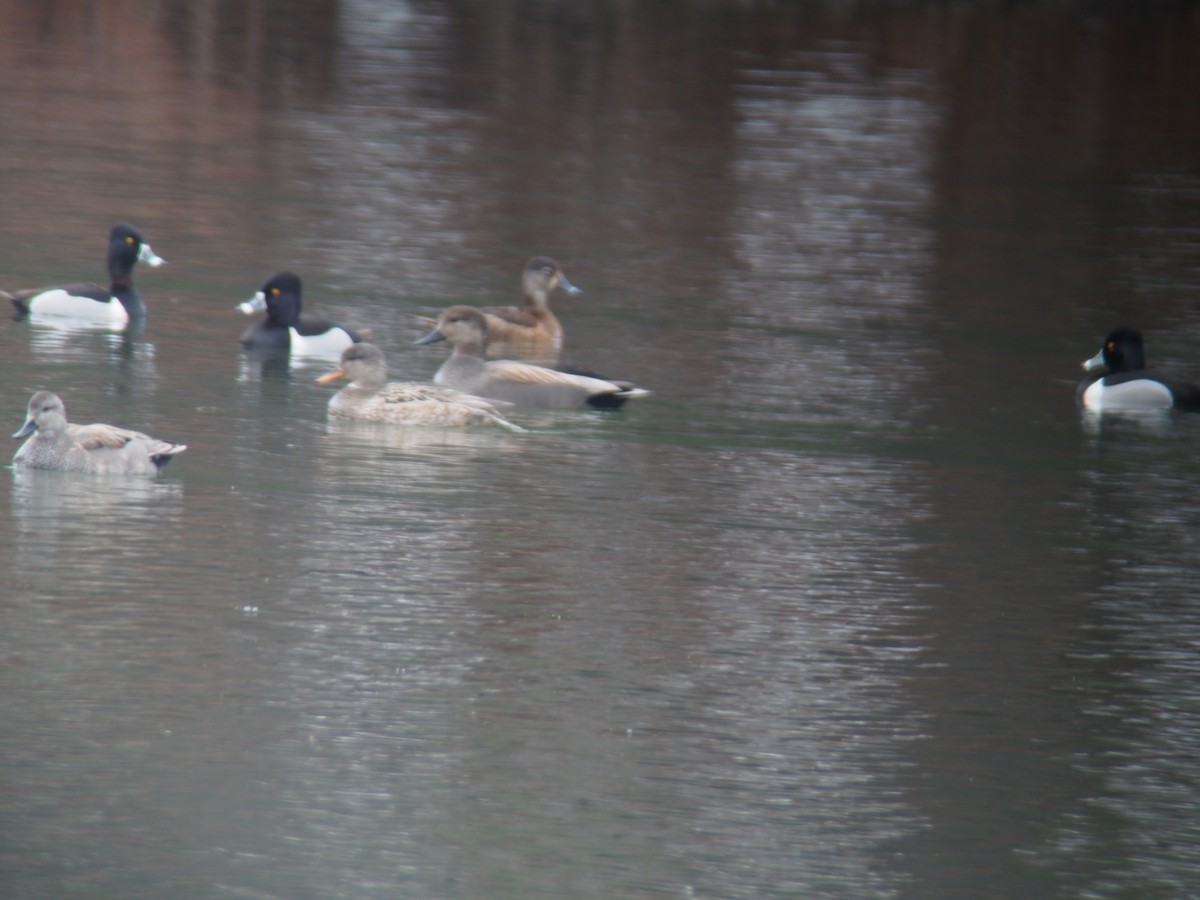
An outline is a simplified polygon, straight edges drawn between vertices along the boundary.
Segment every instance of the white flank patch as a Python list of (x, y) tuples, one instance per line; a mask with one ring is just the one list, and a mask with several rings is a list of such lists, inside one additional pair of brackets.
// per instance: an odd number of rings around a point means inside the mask
[(342, 351), (353, 343), (349, 335), (340, 328), (335, 327), (320, 335), (303, 336), (295, 329), (290, 327), (290, 351), (292, 355), (325, 357), (333, 359), (339, 359)]
[(1092, 384), (1085, 390), (1083, 400), (1086, 408), (1099, 411), (1110, 410), (1146, 410), (1171, 408), (1174, 402), (1172, 394), (1166, 386), (1159, 382), (1148, 379), (1141, 379), (1107, 387), (1101, 378)]
[(110, 299), (106, 304), (88, 297), (75, 296), (62, 289), (52, 289), (38, 295), (29, 301), (30, 315), (35, 320), (70, 320), (75, 323), (103, 327), (123, 327), (128, 323), (129, 317), (123, 305), (115, 299)]

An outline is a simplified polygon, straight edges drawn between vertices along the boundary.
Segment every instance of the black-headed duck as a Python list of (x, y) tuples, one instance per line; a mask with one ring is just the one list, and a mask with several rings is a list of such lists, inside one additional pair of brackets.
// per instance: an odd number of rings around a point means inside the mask
[(1099, 353), (1082, 364), (1085, 371), (1093, 373), (1079, 385), (1078, 394), (1085, 408), (1095, 411), (1118, 410), (1130, 411), (1177, 408), (1187, 410), (1200, 410), (1200, 385), (1169, 378), (1146, 366), (1142, 333), (1135, 328), (1119, 327), (1108, 334)]
[(266, 310), (265, 318), (247, 329), (240, 338), (241, 344), (249, 349), (290, 351), (292, 355), (337, 358), (345, 348), (362, 339), (361, 335), (350, 329), (326, 319), (301, 313), (302, 281), (293, 272), (279, 272), (269, 278), (251, 299), (240, 304), (235, 308), (247, 315)]
[(121, 222), (113, 226), (110, 232), (107, 261), (110, 283), (107, 288), (95, 283), (80, 283), (4, 292), (16, 309), (18, 318), (28, 317), (45, 323), (118, 330), (125, 327), (130, 321), (144, 319), (147, 314), (146, 306), (133, 284), (133, 270), (139, 261), (153, 267), (163, 266), (166, 261), (155, 254), (138, 229), (129, 223)]

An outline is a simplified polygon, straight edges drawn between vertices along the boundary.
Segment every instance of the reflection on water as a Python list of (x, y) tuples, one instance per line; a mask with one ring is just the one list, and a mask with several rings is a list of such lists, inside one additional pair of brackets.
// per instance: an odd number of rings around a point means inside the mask
[[(1200, 713), (1199, 670), (1196, 653), (1200, 622), (1193, 600), (1200, 592), (1195, 566), (1200, 505), (1193, 501), (1194, 465), (1178, 452), (1195, 441), (1196, 425), (1176, 422), (1171, 431), (1108, 431), (1094, 448), (1080, 498), (1092, 584), (1089, 622), (1074, 655), (1086, 663), (1091, 675), (1079, 699), (1102, 737), (1100, 753), (1071, 757), (1070, 763), (1094, 781), (1093, 791), (1061, 824), (1053, 842), (1033, 852), (1044, 866), (1072, 871), (1078, 884), (1108, 884), (1108, 895), (1185, 895), (1192, 890), (1200, 863), (1194, 840), (1194, 825), (1185, 811), (1200, 801), (1200, 767), (1194, 723)], [(1078, 871), (1078, 860), (1088, 860), (1094, 871)]]
[(1080, 409), (1080, 419), (1082, 430), (1087, 434), (1098, 437), (1105, 433), (1111, 435), (1113, 440), (1120, 440), (1122, 434), (1132, 431), (1152, 436), (1164, 437), (1169, 434), (1177, 414), (1168, 409), (1134, 410), (1112, 410), (1101, 412), (1089, 409)]
[(120, 333), (102, 331), (98, 329), (79, 329), (28, 325), (28, 343), (34, 359), (40, 362), (57, 366), (65, 363), (123, 372), (145, 385), (152, 385), (155, 379), (155, 345), (142, 340), (142, 326), (135, 325)]
[(113, 531), (120, 531), (122, 526), (146, 525), (176, 509), (183, 489), (180, 483), (157, 479), (99, 476), (29, 469), (12, 468), (13, 484), (12, 500), (14, 521), (21, 525), (23, 531), (45, 533), (76, 540), (82, 532), (95, 532), (98, 525), (113, 526)]
[[(56, 595), (64, 584), (71, 584), (73, 593), (108, 595), (142, 588), (145, 573), (137, 570), (147, 544), (152, 544), (166, 523), (179, 518), (184, 486), (177, 482), (135, 477), (97, 476), (20, 468), (12, 470), (12, 515), (15, 557), (11, 575), (32, 591)], [(126, 563), (131, 570), (121, 572)]]
[[(195, 4), (164, 0), (132, 18), (120, 4), (68, 15), (62, 4), (0, 11), (0, 183), (11, 206), (0, 262), (14, 285), (94, 275), (94, 234), (127, 215), (179, 250), (145, 293), (150, 312), (143, 334), (84, 334), (9, 322), (1, 365), (14, 430), (33, 388), (53, 387), (78, 414), (184, 439), (191, 449), (157, 481), (18, 472), (0, 482), (0, 560), (11, 585), (0, 608), (0, 886), (6, 896), (534, 897), (902, 897), (1186, 895), (1196, 870), (1195, 476), (1193, 419), (1081, 418), (1073, 393), (1080, 346), (1122, 321), (1168, 334), (1162, 358), (1185, 360), (1200, 338), (1185, 245), (1195, 230), (1195, 21), (1168, 11), (1114, 16), (1049, 4), (947, 10), (917, 6), (412, 3)], [(560, 307), (568, 360), (648, 384), (655, 395), (620, 411), (519, 415), (527, 434), (366, 426), (327, 418), (322, 362), (243, 352), (233, 304), (272, 270), (300, 270), (314, 311), (372, 329), (398, 379), (429, 379), (443, 355), (412, 347), (416, 317), (458, 302), (510, 303), (523, 260), (551, 253), (589, 293)]]
[(739, 74), (737, 183), (740, 191), (731, 229), (738, 242), (739, 276), (722, 290), (732, 313), (751, 326), (731, 332), (740, 388), (769, 396), (771, 405), (802, 407), (808, 416), (868, 427), (915, 412), (916, 381), (924, 374), (913, 355), (925, 353), (913, 332), (922, 322), (923, 287), (931, 262), (929, 148), (936, 119), (929, 86), (911, 71), (874, 72), (868, 54), (843, 48), (799, 54), (784, 64), (785, 72), (748, 65)]

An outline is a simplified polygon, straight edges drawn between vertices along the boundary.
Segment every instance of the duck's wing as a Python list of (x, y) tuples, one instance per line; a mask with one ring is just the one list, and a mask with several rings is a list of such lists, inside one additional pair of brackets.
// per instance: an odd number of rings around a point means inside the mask
[(19, 301), (24, 302), (49, 291), (59, 290), (73, 296), (89, 298), (102, 302), (107, 302), (111, 297), (111, 289), (93, 282), (83, 282), (71, 284), (47, 286), (4, 293), (15, 302)]
[(65, 285), (53, 285), (36, 288), (19, 290), (10, 292), (0, 290), (0, 297), (6, 297), (16, 309), (19, 317), (29, 313), (29, 304), (35, 298), (52, 291), (60, 291), (67, 295), (92, 299), (105, 304), (111, 300), (112, 294), (109, 288), (93, 282), (82, 282)]
[(1174, 399), (1174, 405), (1178, 408), (1190, 411), (1200, 411), (1200, 385), (1190, 382), (1167, 378), (1162, 380), (1169, 388)]
[(146, 434), (100, 423), (85, 425), (68, 424), (68, 432), (77, 446), (88, 452), (103, 450), (118, 450), (124, 448), (133, 442), (139, 442), (144, 448), (147, 456), (153, 459), (167, 458), (185, 450), (186, 445), (154, 438)]
[(507, 370), (510, 365), (523, 367), (520, 376), (522, 384), (535, 383), (543, 386), (543, 390), (564, 393), (571, 388), (586, 392), (586, 404), (599, 408), (619, 408), (626, 400), (648, 396), (653, 392), (639, 387), (630, 381), (613, 379), (583, 370), (566, 367), (553, 368), (502, 361), (489, 364), (493, 368), (501, 366)]
[(390, 382), (375, 395), (378, 402), (388, 405), (399, 405), (411, 403), (429, 402), (457, 404), (484, 411), (494, 412), (496, 406), (511, 406), (504, 401), (492, 401), (451, 388), (437, 385), (417, 382)]
[(512, 306), (502, 307), (484, 307), (479, 310), (487, 319), (490, 328), (494, 328), (497, 324), (502, 328), (506, 325), (514, 325), (525, 328), (535, 327), (539, 322), (538, 318), (528, 308)]
[(105, 424), (96, 423), (87, 425), (68, 425), (68, 431), (75, 443), (83, 449), (89, 451), (101, 449), (119, 449), (138, 437), (153, 440), (141, 434)]
[(555, 369), (517, 361), (499, 360), (488, 364), (488, 373), (493, 379), (513, 384), (535, 385), (544, 387), (553, 386), (583, 390), (590, 395), (613, 394), (628, 390), (632, 386), (589, 375)]
[(512, 406), (504, 401), (492, 401), (453, 389), (432, 384), (409, 382), (391, 382), (375, 394), (368, 405), (367, 418), (387, 422), (404, 422), (416, 424), (458, 426), (462, 425), (491, 424), (516, 432), (526, 430), (503, 418), (497, 410), (497, 406)]

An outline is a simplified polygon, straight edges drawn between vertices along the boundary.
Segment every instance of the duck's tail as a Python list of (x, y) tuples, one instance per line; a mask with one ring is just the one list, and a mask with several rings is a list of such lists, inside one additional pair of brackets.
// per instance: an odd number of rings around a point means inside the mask
[(165, 442), (161, 442), (161, 446), (155, 448), (154, 452), (150, 456), (151, 460), (160, 472), (169, 462), (173, 456), (186, 450), (187, 446), (184, 444)]
[(527, 429), (514, 423), (495, 413), (488, 413), (490, 420), (495, 424), (507, 430), (517, 433), (527, 433)]
[(7, 300), (11, 302), (15, 309), (14, 319), (21, 320), (29, 316), (28, 296), (20, 292), (16, 293), (12, 293), (5, 291), (0, 291), (0, 302)]

